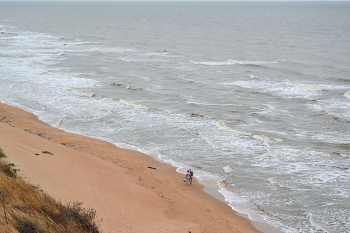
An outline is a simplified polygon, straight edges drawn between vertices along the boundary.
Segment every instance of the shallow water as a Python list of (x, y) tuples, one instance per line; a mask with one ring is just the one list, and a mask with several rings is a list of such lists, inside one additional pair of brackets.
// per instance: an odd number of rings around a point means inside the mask
[(197, 179), (212, 188), (214, 184), (233, 209), (248, 215), (251, 219), (268, 223), (286, 232), (350, 232), (349, 217), (349, 193), (350, 141), (349, 132), (350, 110), (350, 68), (350, 26), (348, 22), (350, 3), (263, 3), (165, 2), (63, 3), (20, 3), (0, 2), (0, 101), (35, 113), (42, 120), (64, 130), (109, 141), (118, 146), (141, 151), (174, 165), (181, 173), (191, 166)]

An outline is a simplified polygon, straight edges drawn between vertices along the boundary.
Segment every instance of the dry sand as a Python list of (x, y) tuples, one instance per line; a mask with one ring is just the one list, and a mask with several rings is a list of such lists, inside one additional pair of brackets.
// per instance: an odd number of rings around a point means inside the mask
[[(86, 208), (92, 208), (96, 210), (98, 219), (102, 219), (101, 224), (101, 230), (106, 233), (114, 233), (118, 232), (129, 233), (184, 233), (215, 232), (226, 233), (230, 232), (255, 233), (259, 231), (255, 229), (249, 220), (238, 215), (225, 203), (218, 200), (203, 191), (203, 186), (195, 181), (190, 186), (183, 182), (184, 175), (177, 173), (174, 167), (157, 161), (150, 156), (131, 150), (121, 149), (107, 142), (69, 133), (52, 127), (38, 120), (36, 116), (14, 107), (0, 103), (0, 146), (7, 156), (8, 162), (15, 163), (16, 168), (20, 169), (19, 175), (31, 184), (39, 186), (42, 190), (63, 203), (79, 201)], [(49, 150), (52, 154), (42, 153)]]

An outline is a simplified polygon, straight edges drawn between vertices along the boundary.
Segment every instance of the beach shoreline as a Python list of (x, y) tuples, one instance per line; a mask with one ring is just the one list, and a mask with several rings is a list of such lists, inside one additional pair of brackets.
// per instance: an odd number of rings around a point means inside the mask
[[(104, 141), (70, 133), (53, 127), (39, 120), (35, 115), (15, 107), (0, 103), (0, 146), (6, 154), (8, 161), (15, 164), (17, 169), (21, 169), (19, 175), (28, 182), (39, 187), (54, 198), (65, 203), (77, 201), (83, 202), (85, 208), (94, 208), (97, 213), (97, 219), (101, 219), (101, 230), (106, 233), (123, 232), (217, 232), (261, 232), (257, 229), (268, 229), (268, 224), (252, 222), (236, 213), (224, 201), (214, 197), (204, 190), (204, 186), (194, 180), (193, 185), (189, 186), (182, 182), (184, 175), (176, 172), (176, 168), (156, 160), (152, 157), (136, 151), (119, 148), (112, 144)], [(278, 232), (272, 226), (268, 232)]]

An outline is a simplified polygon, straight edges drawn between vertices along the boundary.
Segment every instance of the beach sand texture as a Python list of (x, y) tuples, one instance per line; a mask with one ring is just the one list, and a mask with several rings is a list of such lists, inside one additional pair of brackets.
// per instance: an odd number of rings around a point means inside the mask
[[(203, 186), (194, 180), (193, 185), (190, 186), (183, 182), (184, 175), (177, 173), (174, 167), (157, 161), (150, 156), (135, 151), (119, 148), (107, 142), (69, 133), (52, 127), (45, 123), (38, 120), (34, 114), (0, 103), (0, 146), (7, 156), (8, 161), (15, 164), (17, 168), (21, 169), (19, 174), (28, 182), (39, 187), (54, 198), (65, 203), (78, 201), (83, 203), (84, 208), (94, 208), (97, 213), (97, 219), (101, 219), (101, 230), (106, 233), (126, 232), (189, 233), (206, 232), (211, 233), (218, 232), (222, 233), (229, 232), (255, 233), (259, 231), (254, 228), (249, 220), (237, 215), (227, 204), (216, 199), (203, 191)], [(42, 153), (46, 151), (53, 153)]]

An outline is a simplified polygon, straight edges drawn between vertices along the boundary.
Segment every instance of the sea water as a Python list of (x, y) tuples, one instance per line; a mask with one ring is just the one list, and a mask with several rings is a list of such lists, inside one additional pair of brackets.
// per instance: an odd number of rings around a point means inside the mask
[(138, 150), (175, 166), (183, 174), (188, 167), (193, 169), (198, 180), (222, 196), (232, 208), (254, 220), (271, 224), (284, 232), (350, 232), (350, 170), (350, 3), (344, 2), (108, 2), (0, 2), (0, 101), (27, 110), (53, 126), (71, 132), (109, 141), (120, 147)]

